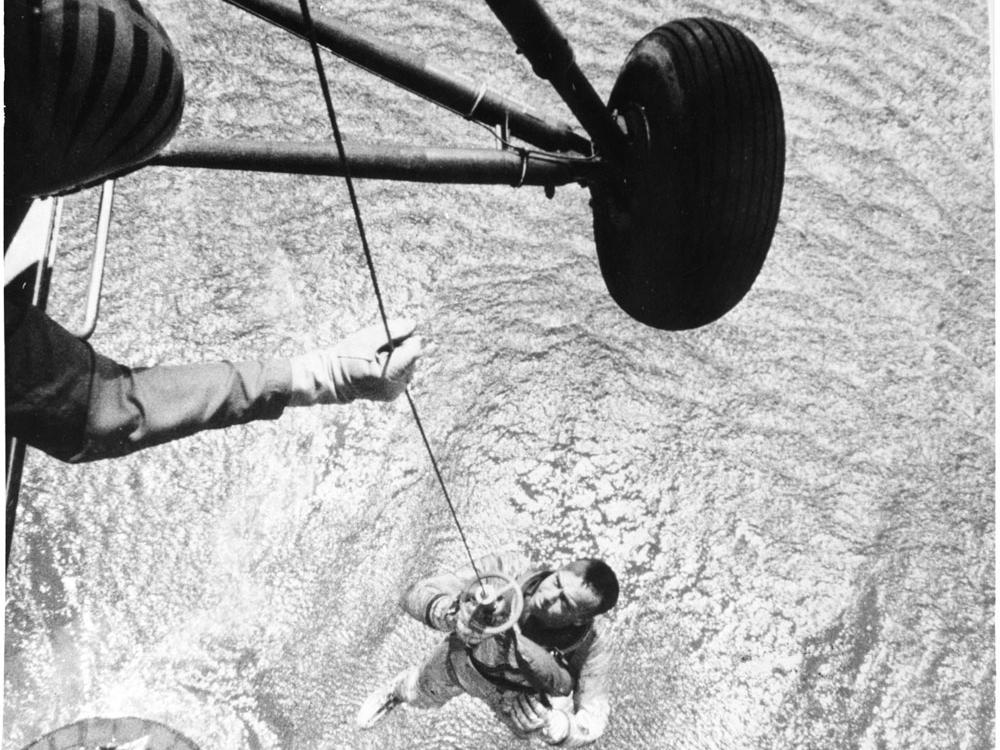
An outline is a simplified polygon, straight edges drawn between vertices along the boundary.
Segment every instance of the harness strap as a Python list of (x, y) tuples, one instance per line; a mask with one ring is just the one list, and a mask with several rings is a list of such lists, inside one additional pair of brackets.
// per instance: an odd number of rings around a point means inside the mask
[(529, 684), (519, 683), (507, 678), (504, 674), (507, 668), (503, 666), (494, 667), (478, 660), (474, 655), (472, 648), (467, 646), (465, 650), (470, 663), (483, 678), (492, 684), (500, 688), (524, 694), (536, 693), (535, 689)]
[[(521, 639), (511, 634), (507, 646), (513, 649), (517, 668), (508, 664), (490, 665), (476, 658), (473, 647), (465, 645), (465, 650), (470, 663), (484, 679), (501, 688), (527, 694), (540, 694), (547, 705), (547, 695), (568, 695), (572, 692), (574, 680), (564, 654), (558, 649), (550, 649), (525, 637), (528, 655), (520, 648)], [(526, 682), (517, 682), (508, 677), (511, 673), (522, 677)]]

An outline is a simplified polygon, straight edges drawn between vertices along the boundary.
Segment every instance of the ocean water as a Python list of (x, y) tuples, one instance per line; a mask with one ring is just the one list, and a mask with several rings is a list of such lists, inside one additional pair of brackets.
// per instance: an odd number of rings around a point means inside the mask
[[(602, 625), (616, 646), (612, 718), (600, 748), (909, 750), (994, 747), (994, 206), (987, 4), (983, 2), (603, 2), (546, 2), (599, 93), (606, 96), (632, 43), (669, 19), (708, 15), (742, 28), (771, 60), (782, 95), (787, 135), (786, 181), (781, 216), (769, 256), (753, 289), (731, 314), (703, 329), (669, 334), (634, 323), (608, 298), (597, 266), (586, 191), (572, 185), (547, 200), (540, 189), (358, 182), (359, 198), (389, 311), (416, 317), (429, 348), (411, 389), (474, 552), (520, 547), (546, 563), (599, 554), (620, 571), (624, 597)], [(483, 706), (463, 696), (437, 712), (399, 711), (370, 733), (356, 731), (352, 716), (368, 691), (423, 656), (437, 638), (397, 608), (398, 593), (419, 576), (462, 565), (464, 552), (405, 402), (288, 411), (280, 420), (200, 435), (119, 460), (70, 467), (29, 450), (6, 592), (4, 748), (16, 750), (43, 733), (84, 716), (141, 716), (171, 725), (206, 749), (519, 748)], [(92, 341), (98, 350), (135, 365), (292, 354), (333, 341), (378, 318), (344, 184), (335, 179), (152, 168), (119, 181), (101, 323)], [(149, 0), (183, 55), (189, 93), (180, 136), (324, 139), (330, 135), (307, 45), (221, 2)], [(483, 4), (465, 1), (351, 2), (313, 4), (560, 119), (571, 116), (547, 85), (535, 78)], [(488, 133), (334, 58), (326, 57), (346, 141), (485, 146)], [(50, 311), (61, 322), (79, 321), (97, 198), (85, 192), (68, 200)]]

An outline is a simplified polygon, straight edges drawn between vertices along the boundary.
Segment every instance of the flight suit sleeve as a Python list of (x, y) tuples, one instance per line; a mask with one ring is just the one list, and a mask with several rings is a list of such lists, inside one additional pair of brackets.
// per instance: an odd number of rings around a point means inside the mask
[[(451, 603), (464, 591), (477, 580), (476, 570), (470, 565), (453, 572), (434, 576), (423, 579), (410, 586), (403, 594), (400, 601), (402, 608), (411, 616), (430, 627), (443, 630), (448, 630), (439, 619), (432, 617), (435, 607), (443, 601)], [(475, 562), (480, 574), (501, 573), (515, 580), (530, 570), (532, 566), (530, 560), (522, 554), (514, 552), (486, 555)]]
[(5, 301), (5, 386), (7, 433), (61, 460), (75, 463), (119, 456), (209, 429), (220, 428), (256, 420), (277, 418), (288, 403), (292, 376), (287, 360), (233, 363), (225, 362), (132, 369), (96, 352), (34, 307), (20, 308)]
[(595, 630), (591, 639), (573, 654), (569, 665), (580, 670), (573, 698), (573, 714), (567, 713), (569, 720), (569, 733), (557, 746), (564, 747), (579, 747), (596, 741), (606, 730), (610, 713), (609, 685), (612, 657), (610, 643)]

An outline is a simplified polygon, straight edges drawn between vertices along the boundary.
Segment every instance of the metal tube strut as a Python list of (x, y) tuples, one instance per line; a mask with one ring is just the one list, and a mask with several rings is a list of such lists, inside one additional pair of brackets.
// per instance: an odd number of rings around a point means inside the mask
[[(557, 186), (594, 179), (604, 166), (598, 159), (571, 158), (518, 150), (425, 148), (382, 145), (378, 146), (352, 146), (347, 154), (352, 177), (434, 183), (530, 185)], [(334, 144), (327, 142), (300, 143), (288, 142), (201, 140), (178, 139), (151, 160), (148, 165), (337, 176), (343, 176), (344, 169)]]
[[(35, 268), (31, 304), (43, 311), (47, 308), (48, 297), (58, 241), (58, 234), (61, 218), (63, 197), (52, 199), (43, 199), (42, 206), (47, 204), (48, 216), (48, 224), (42, 250), (39, 255)], [(27, 447), (23, 440), (11, 436), (7, 439), (5, 455), (6, 460), (5, 491), (5, 571), (9, 564), (14, 528), (15, 528), (23, 468)]]
[[(541, 149), (552, 151), (573, 151), (586, 155), (592, 152), (590, 141), (565, 123), (547, 121), (514, 101), (471, 83), (430, 63), (425, 57), (395, 45), (363, 35), (349, 28), (347, 24), (327, 16), (312, 15), (319, 44), (339, 56), (418, 95), (458, 113), (467, 118), (492, 126), (498, 126), (508, 123), (511, 134)], [(278, 0), (224, 0), (305, 39), (306, 31), (299, 8), (295, 5)]]
[(9, 437), (6, 446), (6, 475), (5, 556), (5, 570), (9, 563), (14, 529), (16, 521), (21, 482), (26, 449), (26, 444), (18, 438)]
[(550, 82), (593, 140), (598, 152), (615, 159), (622, 159), (626, 146), (626, 137), (575, 61), (570, 44), (537, 0), (485, 0), (495, 15), (501, 21), (520, 51), (529, 60), (536, 75)]
[(68, 329), (72, 335), (82, 340), (87, 340), (93, 334), (98, 321), (105, 266), (107, 245), (110, 231), (110, 220), (114, 194), (115, 180), (111, 179), (103, 183), (100, 201), (94, 253), (91, 260), (91, 272), (87, 295), (84, 322), (79, 329)]

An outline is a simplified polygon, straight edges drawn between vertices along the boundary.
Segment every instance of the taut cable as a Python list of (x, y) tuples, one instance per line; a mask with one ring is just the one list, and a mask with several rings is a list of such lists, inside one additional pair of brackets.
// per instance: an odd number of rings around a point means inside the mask
[[(321, 57), (314, 24), (308, 6), (308, 0), (299, 0), (300, 7), (329, 119), (332, 129), (339, 157), (343, 165), (344, 175), (365, 257), (387, 339), (390, 356), (394, 347), (383, 300), (378, 282), (375, 268), (352, 178), (349, 163), (345, 151), (323, 63)], [(447, 489), (434, 454), (418, 414), (415, 403), (407, 387), (405, 394), (415, 421), (466, 552), (481, 588), (483, 588), (482, 579), (456, 511)]]

